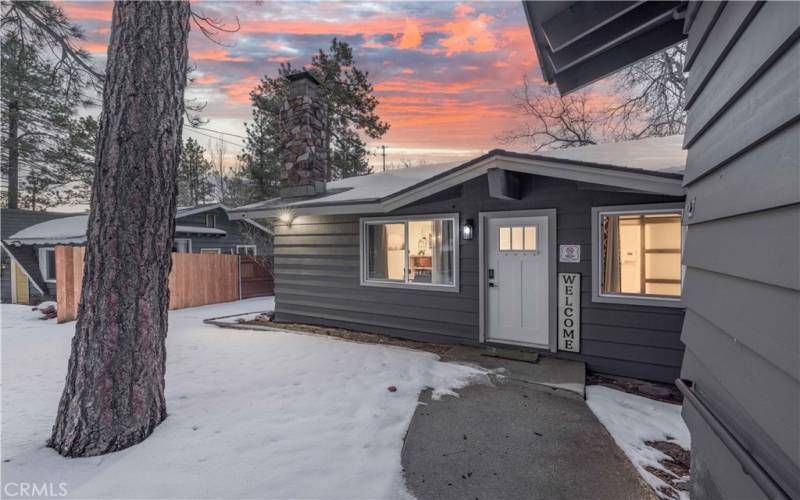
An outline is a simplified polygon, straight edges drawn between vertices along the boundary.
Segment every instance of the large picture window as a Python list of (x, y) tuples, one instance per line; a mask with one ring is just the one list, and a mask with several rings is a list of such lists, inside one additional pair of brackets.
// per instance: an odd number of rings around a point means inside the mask
[(596, 266), (593, 295), (596, 301), (635, 303), (646, 301), (652, 304), (661, 303), (672, 305), (680, 301), (682, 285), (682, 267), (681, 263), (682, 241), (682, 210), (678, 207), (647, 208), (643, 207), (614, 207), (594, 209), (593, 231), (595, 235), (596, 255)]
[(408, 287), (427, 287), (453, 290), (457, 290), (458, 256), (458, 221), (455, 215), (381, 219), (362, 219), (361, 261), (363, 285)]

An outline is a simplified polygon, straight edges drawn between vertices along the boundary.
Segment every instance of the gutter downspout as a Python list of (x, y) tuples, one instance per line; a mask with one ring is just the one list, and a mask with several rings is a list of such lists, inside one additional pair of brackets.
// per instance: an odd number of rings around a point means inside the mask
[(716, 435), (728, 449), (741, 465), (744, 472), (749, 475), (768, 497), (772, 499), (790, 500), (791, 498), (769, 474), (753, 456), (739, 441), (735, 436), (700, 398), (698, 394), (692, 389), (693, 382), (683, 379), (676, 379), (676, 385), (685, 398), (689, 401)]

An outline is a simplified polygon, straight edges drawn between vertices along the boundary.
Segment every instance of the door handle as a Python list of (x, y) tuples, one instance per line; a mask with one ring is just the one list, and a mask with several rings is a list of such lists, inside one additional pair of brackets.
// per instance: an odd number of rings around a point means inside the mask
[(499, 287), (493, 282), (489, 282), (488, 285), (490, 287)]

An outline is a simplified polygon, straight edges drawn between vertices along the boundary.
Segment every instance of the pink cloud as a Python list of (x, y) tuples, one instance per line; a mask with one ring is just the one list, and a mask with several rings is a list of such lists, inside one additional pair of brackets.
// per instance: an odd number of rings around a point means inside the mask
[(247, 62), (251, 59), (241, 56), (231, 56), (228, 51), (222, 48), (215, 48), (206, 50), (190, 51), (190, 57), (195, 60), (223, 61), (228, 62)]
[(260, 83), (260, 79), (254, 76), (247, 76), (247, 77), (236, 82), (224, 85), (221, 87), (231, 101), (237, 104), (250, 104), (250, 92)]
[(423, 34), (417, 21), (406, 17), (403, 33), (397, 45), (398, 48), (403, 49), (411, 49), (419, 47), (422, 43), (423, 39)]

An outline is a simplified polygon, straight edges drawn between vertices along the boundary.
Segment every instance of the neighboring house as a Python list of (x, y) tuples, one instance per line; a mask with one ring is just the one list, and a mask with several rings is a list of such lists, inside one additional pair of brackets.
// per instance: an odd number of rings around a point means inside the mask
[(687, 92), (688, 123), (684, 141), (688, 154), (684, 184), (687, 189), (684, 302), (687, 310), (681, 338), (686, 348), (679, 386), (685, 394), (683, 413), (692, 435), (692, 498), (800, 498), (800, 41), (800, 2), (570, 2), (530, 2), (525, 5), (544, 78), (566, 93), (688, 37), (686, 68), (689, 74)]
[[(4, 264), (2, 278), (3, 302), (34, 303), (56, 296), (55, 245), (85, 245), (88, 214), (79, 215), (3, 209), (1, 213), (3, 228), (2, 244), (4, 255), (8, 255), (13, 263), (7, 272)], [(227, 208), (220, 203), (178, 209), (177, 215), (173, 251), (180, 253), (206, 253), (252, 255), (267, 255), (271, 253), (271, 229), (249, 219), (233, 221), (228, 217)], [(22, 291), (27, 285), (29, 292), (26, 296)]]
[(2, 265), (0, 272), (0, 297), (3, 303), (24, 303), (39, 302), (45, 297), (55, 295), (55, 287), (44, 280), (38, 264), (38, 258), (35, 248), (30, 246), (10, 248), (6, 245), (5, 240), (10, 236), (32, 225), (56, 219), (68, 217), (75, 215), (68, 213), (35, 211), (20, 209), (0, 209), (0, 258)]
[[(564, 358), (585, 361), (591, 370), (670, 382), (679, 375), (683, 349), (679, 337), (684, 314), (680, 297), (684, 153), (679, 136), (531, 154), (495, 150), (463, 164), (432, 165), (398, 170), (324, 183), (324, 169), (311, 151), (297, 146), (321, 131), (296, 128), (291, 120), (283, 129), (306, 134), (284, 150), (297, 157), (284, 159), (284, 197), (231, 210), (231, 217), (275, 217), (276, 320), (328, 325), (425, 341), (531, 349)], [(557, 273), (581, 273), (580, 288), (570, 286), (566, 317), (560, 318)], [(288, 108), (315, 92), (310, 76), (291, 82), (294, 98)], [(301, 111), (281, 119), (305, 120)]]

